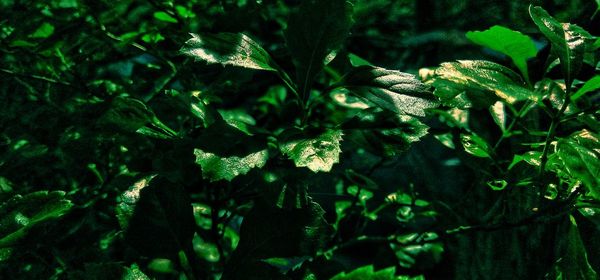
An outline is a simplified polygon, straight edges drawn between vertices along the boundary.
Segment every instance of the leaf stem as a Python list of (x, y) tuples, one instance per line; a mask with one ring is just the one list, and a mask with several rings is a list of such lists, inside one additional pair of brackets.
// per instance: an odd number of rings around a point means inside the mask
[[(555, 139), (556, 130), (560, 122), (561, 117), (566, 110), (571, 100), (571, 90), (568, 86), (565, 91), (565, 99), (562, 105), (557, 113), (552, 117), (551, 124), (546, 137), (545, 142), (540, 161), (539, 177), (540, 181), (544, 180), (544, 176), (546, 167), (548, 160), (548, 156), (550, 149), (551, 142)], [(547, 190), (547, 186), (543, 184), (540, 195), (540, 198), (543, 198)]]

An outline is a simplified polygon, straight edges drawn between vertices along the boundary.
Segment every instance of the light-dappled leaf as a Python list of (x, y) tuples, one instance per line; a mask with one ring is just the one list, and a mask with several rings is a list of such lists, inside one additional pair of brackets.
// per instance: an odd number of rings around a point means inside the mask
[(393, 70), (389, 70), (384, 68), (369, 66), (361, 66), (355, 68), (345, 75), (335, 86), (347, 88), (360, 97), (369, 101), (382, 108), (398, 113), (421, 116), (425, 116), (425, 109), (433, 108), (437, 106), (437, 98), (431, 94), (430, 87), (424, 84), (413, 75)]
[(581, 181), (595, 198), (600, 199), (600, 140), (598, 135), (588, 130), (583, 130), (573, 134), (566, 138), (559, 140), (557, 144), (555, 154), (557, 161), (549, 161), (549, 168), (553, 170), (564, 171), (574, 180)]
[(304, 133), (296, 130), (285, 132), (280, 136), (280, 150), (291, 159), (292, 159), (297, 167), (306, 167), (315, 172), (329, 172), (334, 164), (339, 162), (339, 156), (341, 152), (340, 143), (343, 134), (341, 130), (329, 129), (316, 135)]
[(179, 251), (192, 251), (192, 240), (195, 229), (193, 211), (189, 195), (183, 187), (157, 175), (152, 179), (149, 185), (141, 189), (125, 234), (125, 240), (141, 254), (149, 257), (177, 259)]
[(572, 99), (572, 100), (576, 100), (587, 93), (600, 89), (600, 75), (596, 75), (585, 83), (582, 87), (573, 94)]
[(509, 170), (513, 168), (514, 166), (520, 162), (524, 161), (529, 164), (533, 166), (539, 167), (541, 163), (541, 157), (542, 153), (537, 151), (530, 151), (520, 155), (516, 155), (514, 156), (512, 161), (508, 168)]
[(465, 152), (477, 157), (488, 158), (490, 157), (490, 148), (486, 141), (482, 138), (474, 134), (461, 134), (461, 142), (464, 148)]
[(69, 211), (73, 206), (72, 202), (65, 198), (65, 192), (61, 191), (40, 191), (23, 195), (15, 195), (0, 205), (0, 248), (8, 247), (14, 245), (22, 239), (32, 227), (45, 221), (60, 217)]
[(237, 176), (247, 174), (252, 168), (261, 168), (266, 164), (268, 157), (268, 152), (266, 149), (255, 152), (242, 157), (234, 156), (224, 157), (208, 152), (206, 152), (201, 149), (194, 149), (194, 154), (196, 157), (196, 162), (202, 167), (203, 177), (212, 181), (225, 180), (230, 181)]
[[(475, 60), (459, 60), (461, 61), (444, 63), (434, 71), (436, 75), (433, 85), (436, 89), (433, 93), (438, 96), (443, 100), (450, 100), (455, 98), (465, 91), (473, 91), (479, 94), (493, 93), (499, 98), (509, 103), (525, 100), (537, 100), (538, 96), (528, 89), (520, 76), (513, 71), (505, 67), (495, 63), (487, 61)], [(494, 104), (493, 98), (485, 96), (479, 96), (490, 100), (489, 103)]]
[(594, 270), (588, 261), (586, 247), (581, 238), (574, 216), (569, 216), (569, 220), (561, 224), (557, 239), (558, 243), (555, 250), (556, 252), (557, 259), (553, 266), (551, 271), (546, 275), (547, 279), (572, 279), (591, 280), (598, 279), (598, 274)]
[(408, 150), (411, 144), (417, 142), (428, 133), (428, 126), (424, 124), (414, 117), (394, 113), (377, 108), (370, 108), (361, 111), (350, 120), (341, 126), (348, 136), (347, 139), (356, 142), (360, 146), (377, 154), (388, 156), (393, 156)]
[(485, 31), (470, 31), (466, 33), (466, 37), (473, 42), (501, 53), (509, 56), (525, 78), (527, 80), (529, 80), (527, 61), (528, 59), (533, 58), (537, 55), (537, 50), (531, 38), (517, 31), (512, 30), (503, 26), (496, 25)]
[[(297, 82), (300, 92), (306, 97), (316, 76), (323, 68), (326, 57), (332, 53), (334, 54), (342, 45), (349, 32), (352, 22), (352, 6), (347, 0), (330, 0), (326, 1), (316, 0), (304, 0), (300, 5), (290, 16), (285, 34), (286, 43), (293, 57), (297, 72)], [(335, 56), (330, 56), (328, 60), (330, 60)]]
[(262, 136), (253, 136), (232, 126), (221, 120), (214, 123), (202, 131), (202, 135), (196, 140), (197, 144), (193, 154), (196, 156), (196, 163), (201, 166), (203, 177), (212, 181), (226, 180), (230, 181), (237, 176), (247, 174), (252, 168), (261, 168), (266, 164), (268, 157), (267, 140)]
[(422, 280), (426, 279), (422, 276), (413, 276), (415, 277), (407, 276), (396, 276), (395, 273), (396, 272), (395, 267), (391, 267), (375, 271), (373, 265), (369, 265), (360, 267), (350, 272), (342, 272), (336, 275), (329, 280)]
[(269, 54), (256, 42), (245, 34), (239, 33), (220, 33), (216, 34), (191, 34), (192, 38), (187, 41), (180, 51), (184, 54), (192, 57), (200, 61), (204, 61), (210, 64), (220, 64), (259, 70), (274, 71), (278, 68)]
[(135, 207), (140, 196), (140, 191), (144, 188), (148, 186), (152, 178), (153, 178), (157, 175), (150, 175), (142, 178), (137, 181), (126, 191), (121, 194), (118, 199), (118, 203), (115, 209), (116, 215), (120, 225), (123, 230), (125, 230), (128, 228), (129, 222), (134, 213)]
[(121, 279), (124, 280), (150, 280), (150, 278), (140, 270), (140, 268), (135, 264), (134, 264), (130, 266), (132, 267), (125, 268), (125, 271)]
[(594, 37), (577, 25), (569, 23), (561, 23), (548, 14), (549, 13), (541, 7), (537, 6), (530, 6), (529, 10), (530, 16), (541, 32), (551, 43), (553, 54), (557, 56), (560, 60), (566, 86), (570, 87), (574, 79), (579, 72), (583, 63), (583, 59), (587, 46)]

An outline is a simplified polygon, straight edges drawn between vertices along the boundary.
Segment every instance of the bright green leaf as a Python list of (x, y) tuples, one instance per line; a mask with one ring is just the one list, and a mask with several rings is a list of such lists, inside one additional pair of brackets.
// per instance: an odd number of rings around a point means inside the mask
[(40, 26), (28, 37), (38, 39), (44, 39), (50, 37), (54, 32), (55, 28), (52, 24), (45, 22)]
[(530, 6), (529, 11), (531, 17), (542, 33), (550, 42), (552, 46), (552, 52), (560, 59), (566, 86), (570, 87), (573, 81), (581, 68), (585, 51), (589, 40), (594, 39), (591, 35), (580, 27), (576, 25), (568, 23), (561, 23), (548, 14), (548, 12), (539, 6)]
[(522, 161), (524, 161), (529, 164), (533, 166), (539, 166), (541, 163), (541, 157), (542, 153), (537, 151), (530, 151), (520, 155), (514, 155), (513, 159), (511, 163), (508, 168), (509, 170), (511, 169), (517, 164)]
[[(294, 59), (297, 71), (297, 82), (301, 93), (306, 97), (316, 76), (322, 69), (324, 65), (326, 57), (332, 53), (335, 53), (341, 46), (348, 34), (352, 23), (352, 4), (345, 0), (330, 0), (326, 1), (316, 0), (306, 0), (301, 3), (299, 8), (293, 12), (290, 16), (285, 34), (286, 43)], [(329, 56), (330, 61), (334, 56)]]
[(395, 276), (395, 267), (391, 267), (375, 271), (373, 265), (369, 265), (360, 267), (350, 272), (342, 272), (336, 275), (329, 280), (424, 280), (423, 276), (417, 276), (413, 277), (407, 276)]
[(578, 99), (582, 96), (589, 92), (594, 91), (600, 89), (600, 75), (596, 75), (586, 82), (578, 91), (573, 94), (571, 98), (573, 101)]
[(295, 133), (291, 135), (285, 135), (281, 141), (280, 148), (283, 153), (293, 160), (297, 167), (306, 167), (315, 172), (329, 172), (334, 164), (339, 162), (339, 154), (341, 153), (340, 144), (343, 133), (339, 130), (329, 129), (318, 135), (312, 136), (301, 133)]
[(490, 150), (489, 146), (486, 141), (482, 138), (474, 134), (461, 134), (461, 142), (466, 152), (472, 155), (477, 157), (488, 158), (490, 157)]
[(528, 59), (533, 58), (537, 55), (537, 50), (531, 38), (521, 33), (502, 26), (496, 25), (485, 31), (470, 31), (466, 33), (466, 37), (470, 40), (475, 43), (499, 52), (509, 56), (525, 78), (527, 80), (529, 80), (527, 61)]
[(191, 34), (192, 38), (187, 41), (180, 51), (185, 55), (193, 57), (196, 60), (204, 61), (210, 64), (220, 64), (259, 70), (274, 71), (278, 68), (269, 54), (256, 42), (245, 34), (239, 33), (221, 33), (217, 34)]
[(437, 107), (437, 98), (430, 91), (430, 87), (425, 85), (413, 75), (393, 70), (370, 66), (361, 66), (355, 68), (345, 75), (335, 86), (347, 88), (360, 97), (365, 99), (380, 107), (397, 113), (421, 116), (425, 116), (424, 110)]
[(177, 19), (165, 12), (161, 11), (156, 11), (158, 12), (154, 12), (153, 17), (161, 21), (172, 23), (176, 23), (178, 22)]

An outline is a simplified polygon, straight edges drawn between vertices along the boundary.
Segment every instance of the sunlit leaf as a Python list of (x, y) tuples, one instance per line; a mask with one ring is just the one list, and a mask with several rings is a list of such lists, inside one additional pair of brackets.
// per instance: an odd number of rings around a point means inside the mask
[[(466, 60), (444, 63), (434, 71), (436, 75), (433, 85), (436, 89), (434, 94), (445, 100), (454, 98), (465, 91), (471, 91), (494, 94), (499, 98), (509, 103), (525, 100), (537, 100), (538, 96), (528, 89), (519, 75), (507, 68), (498, 64), (488, 61)], [(447, 90), (443, 87), (455, 88), (457, 90), (448, 95)], [(490, 98), (484, 96), (482, 98)]]
[(218, 34), (191, 34), (192, 38), (187, 41), (180, 51), (180, 52), (197, 60), (206, 62), (210, 64), (220, 64), (259, 70), (276, 71), (277, 67), (270, 55), (256, 42), (245, 34), (239, 33), (220, 33)]
[(517, 31), (512, 30), (502, 26), (496, 25), (485, 31), (470, 31), (466, 33), (466, 37), (475, 43), (499, 52), (509, 56), (525, 78), (527, 80), (529, 80), (527, 61), (528, 59), (533, 58), (537, 55), (537, 50), (531, 38)]
[(568, 23), (561, 23), (548, 14), (548, 12), (539, 6), (530, 6), (529, 11), (531, 17), (542, 33), (550, 42), (552, 46), (552, 52), (560, 59), (566, 86), (570, 87), (573, 81), (579, 72), (583, 62), (583, 57), (586, 50), (586, 46), (593, 37), (586, 31), (574, 24)]
[(317, 135), (310, 135), (299, 132), (291, 132), (281, 137), (280, 144), (281, 151), (291, 159), (292, 159), (297, 167), (306, 167), (315, 172), (329, 172), (334, 164), (339, 162), (339, 156), (341, 152), (340, 143), (343, 134), (341, 130), (328, 129), (324, 132)]
[[(202, 134), (197, 140), (197, 146), (194, 150), (194, 154), (196, 158), (196, 163), (201, 166), (203, 177), (212, 181), (226, 180), (230, 181), (237, 176), (247, 174), (252, 168), (262, 168), (266, 163), (268, 159), (268, 153), (266, 141), (262, 136), (252, 136), (221, 120), (214, 123), (205, 129)], [(215, 139), (221, 139), (216, 142)]]
[(465, 152), (477, 157), (488, 158), (490, 157), (490, 148), (486, 141), (482, 138), (474, 134), (461, 134), (461, 142), (464, 148)]
[(430, 87), (424, 84), (413, 75), (393, 70), (370, 66), (361, 66), (355, 68), (345, 75), (336, 85), (336, 87), (344, 87), (350, 90), (358, 96), (367, 100), (382, 108), (398, 113), (408, 114), (420, 116), (425, 116), (425, 109), (433, 108), (437, 106), (437, 98), (431, 94)]

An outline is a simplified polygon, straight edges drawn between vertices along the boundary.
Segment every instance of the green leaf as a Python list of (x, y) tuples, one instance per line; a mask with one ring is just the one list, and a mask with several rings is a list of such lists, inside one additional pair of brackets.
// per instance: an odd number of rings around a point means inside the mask
[(44, 39), (50, 37), (54, 32), (55, 28), (52, 24), (45, 22), (40, 26), (28, 37), (38, 39)]
[(161, 21), (172, 23), (176, 23), (178, 22), (177, 19), (165, 12), (161, 11), (158, 11), (153, 13), (154, 18), (155, 18)]
[(580, 70), (582, 65), (585, 51), (589, 40), (594, 39), (591, 35), (580, 27), (576, 25), (568, 23), (561, 23), (548, 14), (548, 12), (539, 6), (529, 6), (529, 12), (532, 19), (542, 33), (550, 42), (552, 47), (552, 51), (560, 60), (565, 81), (566, 86), (570, 87), (573, 81)]
[(490, 148), (486, 141), (482, 138), (474, 134), (461, 134), (461, 142), (466, 152), (474, 156), (479, 157), (486, 158), (490, 158)]
[(147, 187), (143, 187), (139, 192), (139, 197), (135, 205), (135, 210), (129, 222), (125, 236), (125, 241), (143, 255), (150, 257), (177, 259), (181, 250), (188, 252), (192, 250), (192, 240), (195, 229), (195, 222), (190, 199), (188, 194), (182, 186), (173, 183), (159, 176), (152, 179)]
[(417, 276), (413, 277), (409, 276), (395, 276), (395, 267), (391, 267), (375, 271), (373, 265), (368, 265), (366, 266), (360, 267), (348, 273), (342, 272), (334, 276), (329, 280), (422, 280), (425, 278), (422, 276)]
[(297, 167), (306, 167), (315, 172), (329, 172), (334, 164), (339, 162), (339, 154), (341, 153), (340, 144), (343, 134), (341, 130), (328, 129), (324, 132), (317, 135), (311, 135), (296, 131), (289, 132), (282, 135), (280, 142), (280, 150), (291, 159), (292, 159)]
[(118, 203), (115, 209), (116, 215), (119, 223), (121, 227), (121, 229), (126, 230), (129, 225), (129, 221), (134, 213), (135, 207), (139, 199), (141, 190), (149, 185), (151, 179), (157, 175), (150, 175), (142, 178), (133, 183), (129, 189), (121, 194), (118, 199)]
[(513, 159), (511, 163), (508, 168), (509, 170), (513, 168), (514, 166), (520, 162), (524, 161), (530, 165), (539, 167), (541, 163), (541, 157), (542, 153), (537, 151), (530, 151), (520, 155), (514, 155)]
[(150, 280), (150, 278), (140, 270), (140, 268), (135, 264), (134, 264), (130, 266), (132, 267), (125, 268), (125, 272), (124, 273), (121, 277), (122, 277), (121, 280)]
[(194, 58), (198, 61), (204, 61), (210, 64), (218, 64), (260, 70), (273, 71), (277, 71), (278, 67), (268, 53), (256, 42), (245, 34), (239, 33), (219, 33), (217, 34), (191, 34), (193, 37), (186, 42), (180, 51), (183, 54)]
[(0, 243), (0, 248), (10, 247), (26, 236), (27, 232), (33, 227), (43, 222), (60, 217), (69, 211), (74, 206), (71, 202), (65, 198), (65, 192), (61, 191), (39, 191), (23, 195), (15, 195), (0, 205)]
[(421, 116), (425, 116), (425, 109), (433, 108), (437, 106), (437, 98), (430, 91), (430, 87), (424, 84), (413, 75), (393, 70), (370, 66), (361, 66), (355, 68), (345, 75), (334, 87), (343, 87), (348, 89), (360, 97), (365, 99), (383, 108), (397, 113)]
[(136, 132), (148, 136), (163, 139), (168, 139), (176, 137), (177, 133), (160, 121), (149, 107), (141, 101), (133, 98), (119, 96), (112, 101), (111, 106), (98, 121), (99, 125), (112, 128), (118, 130), (128, 132)]
[(598, 276), (588, 261), (585, 243), (583, 243), (574, 217), (569, 215), (569, 221), (567, 221), (560, 226), (557, 238), (558, 242), (557, 246), (555, 248), (556, 253), (555, 254), (558, 258), (553, 266), (552, 270), (546, 275), (547, 279), (572, 279), (591, 280), (598, 279)]
[(316, 75), (322, 70), (326, 57), (333, 53), (329, 58), (330, 61), (334, 57), (335, 53), (342, 45), (350, 30), (352, 23), (352, 6), (347, 0), (330, 0), (326, 1), (318, 0), (304, 0), (298, 9), (293, 12), (290, 16), (285, 34), (286, 43), (293, 57), (297, 72), (297, 79), (300, 91), (306, 99)]
[(196, 162), (202, 167), (203, 177), (212, 181), (226, 180), (230, 181), (237, 176), (247, 174), (252, 168), (262, 168), (266, 163), (268, 159), (268, 152), (266, 149), (251, 153), (243, 157), (234, 156), (226, 157), (222, 157), (212, 153), (203, 151), (202, 149), (194, 149), (194, 154), (196, 157)]
[(588, 189), (593, 197), (600, 199), (600, 139), (597, 135), (587, 130), (583, 130), (573, 134), (567, 138), (560, 139), (557, 144), (555, 153), (560, 161), (551, 165), (549, 160), (549, 169), (557, 171), (565, 171), (573, 179), (582, 182), (584, 186)]
[(600, 89), (600, 75), (596, 75), (589, 80), (576, 92), (572, 95), (571, 99), (574, 101), (578, 99), (582, 96), (589, 92), (594, 91)]
[(256, 136), (252, 136), (226, 123), (221, 119), (205, 129), (200, 137), (196, 140), (198, 146), (194, 150), (196, 161), (202, 168), (203, 178), (213, 181), (225, 180), (230, 181), (240, 175), (247, 174), (252, 168), (261, 168), (266, 164), (269, 155), (265, 138), (261, 135)]
[(429, 127), (418, 120), (417, 118), (406, 115), (401, 115), (393, 113), (389, 111), (384, 111), (378, 108), (371, 108), (361, 111), (350, 120), (341, 126), (344, 131), (348, 135), (347, 139), (355, 142), (360, 146), (376, 154), (386, 156), (393, 156), (408, 150), (411, 144), (417, 142), (428, 133)]
[[(538, 100), (539, 98), (535, 93), (526, 88), (526, 86), (519, 75), (507, 68), (493, 62), (476, 60), (461, 60), (457, 62), (443, 63), (440, 67), (435, 70), (435, 79), (433, 85), (436, 89), (433, 93), (444, 100), (450, 100), (458, 96), (465, 91), (473, 91), (481, 95), (489, 92), (494, 94), (499, 98), (511, 104), (517, 101), (528, 100)], [(490, 99), (487, 95), (480, 97)], [(488, 102), (494, 104), (493, 99)]]
[(526, 79), (529, 80), (527, 61), (528, 59), (536, 57), (537, 53), (537, 50), (531, 38), (521, 33), (499, 25), (496, 25), (485, 31), (470, 31), (466, 33), (466, 37), (473, 42), (477, 44), (491, 49), (497, 51), (510, 57), (514, 63)]
[[(308, 198), (305, 204), (298, 208), (281, 208), (263, 203), (259, 203), (245, 216), (240, 229), (240, 241), (225, 269), (222, 279), (261, 279), (249, 273), (259, 270), (260, 263), (266, 264), (262, 260), (273, 258), (285, 258), (307, 256), (312, 256), (316, 251), (324, 246), (332, 232), (332, 228), (324, 218), (325, 211), (319, 205)], [(262, 272), (269, 268), (261, 268)]]

